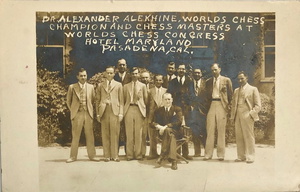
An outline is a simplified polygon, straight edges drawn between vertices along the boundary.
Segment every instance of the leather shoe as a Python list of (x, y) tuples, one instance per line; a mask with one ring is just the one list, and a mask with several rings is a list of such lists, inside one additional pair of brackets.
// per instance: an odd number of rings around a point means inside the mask
[(201, 157), (201, 155), (199, 154), (195, 154), (194, 157)]
[(177, 165), (177, 161), (175, 160), (171, 162), (173, 163), (172, 164), (171, 169), (173, 170), (177, 170), (178, 169)]
[(193, 157), (189, 156), (182, 156), (186, 159), (189, 160), (193, 160)]
[(156, 163), (160, 165), (161, 164), (163, 159), (161, 158), (163, 157), (159, 157), (156, 162)]
[(106, 158), (105, 157), (104, 162), (109, 162), (110, 160), (110, 158)]
[(132, 158), (127, 158), (127, 161), (132, 161), (134, 159)]
[(224, 161), (224, 159), (225, 158), (221, 157), (217, 159), (220, 161)]
[(255, 162), (252, 160), (248, 160), (247, 159), (246, 163), (250, 164)]
[(66, 163), (70, 163), (76, 161), (74, 158), (70, 158), (66, 160)]
[(142, 161), (145, 159), (142, 157), (141, 158), (137, 158), (137, 160)]
[(120, 162), (120, 159), (118, 158), (114, 158), (113, 161), (118, 162)]
[(213, 159), (210, 157), (204, 157), (203, 160), (205, 161)]
[(235, 162), (242, 162), (246, 160), (243, 159), (235, 159)]

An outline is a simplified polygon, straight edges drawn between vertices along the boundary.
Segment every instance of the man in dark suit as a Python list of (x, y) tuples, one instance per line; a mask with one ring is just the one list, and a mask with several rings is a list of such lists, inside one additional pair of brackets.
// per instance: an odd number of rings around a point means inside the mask
[(78, 148), (81, 132), (84, 126), (84, 130), (86, 139), (86, 145), (89, 159), (93, 161), (99, 161), (99, 159), (95, 158), (96, 153), (94, 144), (93, 121), (93, 103), (95, 98), (95, 94), (93, 85), (87, 83), (87, 74), (86, 70), (82, 68), (78, 73), (77, 78), (79, 82), (74, 84), (71, 84), (68, 89), (67, 96), (67, 105), (71, 113), (72, 133), (72, 140), (70, 158), (65, 163), (69, 163), (73, 162), (77, 160)]
[(118, 71), (114, 77), (114, 81), (115, 80), (122, 83), (122, 85), (124, 85), (130, 82), (131, 82), (131, 76), (127, 71), (127, 64), (125, 59), (119, 59), (117, 65), (117, 67)]
[(193, 82), (191, 87), (190, 88), (190, 95), (191, 97), (189, 105), (191, 106), (191, 109), (188, 115), (187, 122), (187, 126), (191, 127), (192, 133), (192, 140), (194, 144), (194, 156), (196, 157), (200, 157), (201, 155), (201, 143), (205, 149), (206, 141), (206, 115), (207, 113), (205, 97), (205, 81), (202, 77), (202, 73), (200, 68), (194, 68), (193, 71)]
[(204, 160), (208, 160), (212, 158), (213, 154), (214, 146), (215, 130), (217, 129), (218, 133), (217, 140), (217, 156), (220, 161), (224, 161), (225, 151), (225, 132), (227, 121), (227, 116), (230, 110), (230, 105), (232, 97), (233, 92), (232, 87), (232, 83), (230, 79), (226, 77), (220, 75), (221, 69), (218, 63), (214, 63), (211, 67), (212, 75), (214, 76), (206, 81), (206, 94), (208, 102), (207, 102), (209, 106), (209, 110), (207, 116), (207, 136)]
[(174, 62), (169, 62), (166, 69), (167, 73), (167, 75), (163, 77), (163, 80), (164, 82), (162, 86), (165, 88), (168, 88), (168, 85), (171, 80), (175, 78), (176, 78), (175, 71), (176, 73), (176, 67)]
[(234, 161), (239, 162), (245, 161), (248, 163), (253, 163), (255, 156), (255, 145), (254, 126), (254, 122), (259, 120), (258, 114), (261, 108), (261, 101), (259, 93), (257, 88), (252, 86), (248, 84), (248, 77), (246, 73), (242, 71), (238, 73), (238, 78), (240, 86), (239, 88), (235, 89), (234, 94), (232, 101), (232, 106), (231, 115), (230, 119), (232, 124), (234, 123), (235, 127), (236, 138), (237, 148), (237, 154), (238, 158)]
[(123, 91), (122, 84), (114, 80), (113, 78), (115, 74), (114, 67), (108, 66), (105, 72), (106, 80), (97, 87), (96, 92), (96, 108), (97, 120), (101, 123), (102, 137), (103, 148), (104, 156), (104, 161), (107, 162), (111, 160), (118, 162), (120, 161), (118, 155), (119, 138), (120, 128), (120, 123), (123, 118), (123, 107), (124, 103), (123, 99)]
[[(184, 119), (183, 120), (183, 125), (186, 125), (186, 119), (188, 118), (188, 114), (190, 110), (190, 105), (189, 107), (190, 99), (189, 91), (192, 84), (192, 80), (187, 76), (186, 75), (186, 68), (185, 64), (180, 64), (177, 69), (177, 74), (178, 76), (174, 79), (170, 81), (168, 87), (167, 92), (172, 94), (173, 100), (173, 104), (181, 108), (182, 110)], [(187, 144), (182, 145), (182, 151), (183, 157), (189, 160), (192, 160), (193, 158), (189, 156), (188, 142)]]
[[(146, 152), (146, 143), (148, 132), (149, 126), (148, 122), (149, 112), (149, 97), (148, 98), (148, 100), (146, 102), (146, 115), (145, 122), (143, 127), (142, 142), (142, 155), (144, 159)], [(151, 81), (150, 73), (147, 71), (145, 71), (141, 73), (141, 77), (140, 78), (141, 82), (145, 84), (146, 86), (147, 92), (149, 96), (149, 90), (154, 87), (153, 83)]]
[(124, 117), (125, 121), (126, 139), (126, 153), (128, 161), (135, 159), (139, 160), (143, 160), (142, 153), (142, 133), (144, 122), (146, 115), (146, 102), (148, 99), (148, 95), (146, 85), (138, 81), (140, 73), (138, 68), (134, 67), (131, 74), (133, 80), (129, 83), (124, 85)]
[(153, 121), (152, 126), (158, 130), (162, 138), (162, 147), (160, 156), (157, 161), (158, 164), (161, 164), (164, 159), (167, 159), (172, 162), (172, 164), (171, 169), (176, 170), (177, 170), (177, 164), (176, 141), (176, 136), (178, 133), (182, 123), (182, 113), (181, 108), (176, 106), (172, 105), (173, 99), (171, 94), (166, 92), (163, 96), (163, 106), (158, 108), (155, 112)]
[[(150, 89), (148, 99), (149, 97), (149, 106), (148, 121), (148, 125), (149, 125), (154, 122), (153, 121), (155, 110), (162, 106), (163, 106), (162, 97), (163, 94), (166, 93), (167, 89), (162, 87), (163, 81), (163, 76), (161, 75), (155, 75), (154, 79), (155, 87), (154, 87)], [(151, 159), (155, 159), (158, 157), (157, 148), (157, 131), (154, 129), (150, 127), (149, 126), (148, 132), (150, 143), (150, 150), (148, 159), (151, 160)]]

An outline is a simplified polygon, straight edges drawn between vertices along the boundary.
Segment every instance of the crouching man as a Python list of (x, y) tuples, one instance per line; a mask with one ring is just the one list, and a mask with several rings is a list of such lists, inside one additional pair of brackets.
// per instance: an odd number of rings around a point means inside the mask
[(176, 141), (176, 135), (178, 134), (180, 127), (181, 126), (183, 117), (182, 116), (182, 111), (179, 107), (172, 105), (173, 99), (171, 94), (170, 93), (167, 93), (163, 94), (163, 106), (158, 108), (155, 112), (154, 117), (154, 119), (152, 125), (154, 127), (158, 130), (159, 134), (162, 139), (162, 147), (160, 156), (156, 162), (160, 165), (164, 159), (167, 159), (172, 162), (172, 164), (171, 169), (176, 170), (177, 170), (177, 164)]

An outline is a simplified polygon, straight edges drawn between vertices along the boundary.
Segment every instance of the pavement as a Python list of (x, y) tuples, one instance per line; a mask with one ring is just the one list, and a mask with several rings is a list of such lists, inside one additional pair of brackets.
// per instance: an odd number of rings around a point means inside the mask
[[(103, 147), (96, 147), (96, 151), (97, 157), (102, 158), (101, 162), (93, 162), (88, 160), (86, 148), (80, 146), (77, 161), (72, 163), (64, 163), (69, 156), (70, 148), (60, 146), (39, 148), (39, 173), (40, 191), (45, 192), (116, 192), (120, 191), (125, 192), (161, 192), (176, 191), (192, 192), (241, 191), (245, 192), (260, 191), (286, 191), (276, 183), (274, 171), (274, 160), (275, 150), (274, 146), (266, 145), (256, 145), (256, 158), (254, 163), (250, 164), (243, 162), (233, 162), (236, 158), (236, 146), (232, 144), (227, 146), (226, 153), (224, 161), (218, 161), (214, 156), (212, 160), (207, 161), (203, 161), (203, 157), (198, 157), (188, 163), (182, 162), (178, 162), (178, 170), (172, 170), (171, 165), (168, 161), (164, 161), (161, 166), (156, 165), (155, 160), (131, 161), (126, 161), (123, 147), (120, 150), (120, 162), (103, 162)], [(194, 149), (190, 147), (190, 154), (194, 155)], [(149, 150), (149, 145), (147, 148), (147, 155)]]

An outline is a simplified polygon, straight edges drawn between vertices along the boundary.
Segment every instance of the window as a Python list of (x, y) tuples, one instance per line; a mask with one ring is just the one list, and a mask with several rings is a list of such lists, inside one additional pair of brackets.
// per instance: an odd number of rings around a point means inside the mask
[(273, 13), (272, 13), (264, 15), (265, 19), (263, 34), (264, 42), (263, 51), (262, 80), (264, 82), (274, 82), (275, 76), (275, 14)]

